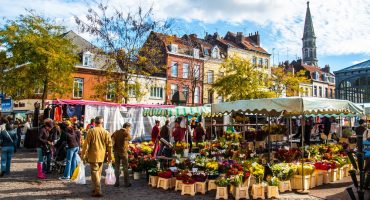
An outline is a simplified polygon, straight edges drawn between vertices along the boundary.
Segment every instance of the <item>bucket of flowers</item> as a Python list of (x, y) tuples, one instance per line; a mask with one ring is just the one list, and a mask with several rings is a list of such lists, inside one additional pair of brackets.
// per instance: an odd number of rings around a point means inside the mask
[(264, 175), (264, 172), (265, 170), (263, 165), (257, 163), (257, 162), (253, 162), (255, 163), (252, 163), (250, 170), (251, 174), (255, 177), (257, 183), (261, 183), (263, 179)]
[(267, 194), (267, 198), (271, 198), (273, 197), (278, 198), (279, 196), (279, 187), (278, 189), (279, 183), (279, 179), (277, 177), (273, 177), (268, 180)]
[(219, 175), (218, 170), (218, 162), (214, 161), (211, 161), (206, 163), (206, 171), (208, 175), (208, 179), (212, 180), (216, 179)]
[(158, 172), (158, 177), (162, 178), (166, 178), (167, 179), (172, 177), (172, 171), (168, 169), (169, 170), (166, 170)]
[(204, 173), (193, 173), (192, 177), (194, 181), (199, 182), (205, 182), (207, 179), (207, 175)]

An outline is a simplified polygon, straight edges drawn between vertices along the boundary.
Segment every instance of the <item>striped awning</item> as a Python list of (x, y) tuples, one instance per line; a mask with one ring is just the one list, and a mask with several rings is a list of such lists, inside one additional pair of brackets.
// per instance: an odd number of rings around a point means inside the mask
[(169, 117), (176, 116), (201, 115), (207, 115), (211, 113), (211, 107), (209, 106), (185, 107), (187, 106), (176, 106), (178, 107), (170, 108), (148, 108), (144, 110), (143, 115), (146, 116), (158, 116)]

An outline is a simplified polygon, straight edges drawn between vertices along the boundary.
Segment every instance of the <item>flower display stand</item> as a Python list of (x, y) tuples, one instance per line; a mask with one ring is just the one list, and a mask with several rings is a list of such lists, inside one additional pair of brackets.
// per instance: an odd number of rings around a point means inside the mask
[(233, 189), (232, 193), (235, 199), (235, 200), (244, 199), (249, 199), (249, 196), (248, 187), (243, 187), (239, 186), (237, 187), (233, 186), (232, 191)]
[[(295, 189), (302, 190), (302, 175), (294, 175), (292, 179), (293, 179), (292, 183), (293, 181), (292, 188)], [(306, 175), (305, 177), (304, 175), (304, 186), (303, 190), (308, 190), (310, 186), (310, 175)]]
[(326, 184), (330, 182), (330, 179), (331, 169), (327, 170), (318, 170), (316, 171), (322, 172), (323, 176), (323, 184)]
[(330, 176), (329, 182), (330, 181), (331, 182), (335, 182), (337, 180), (338, 168), (334, 169), (331, 169)]
[(227, 200), (228, 198), (228, 194), (227, 187), (217, 187), (216, 192), (216, 199), (223, 199)]
[(276, 198), (279, 198), (279, 190), (278, 186), (268, 186), (267, 189), (267, 198), (274, 198), (272, 197)]
[(286, 181), (281, 181), (280, 180), (279, 185), (278, 187), (280, 192), (291, 191), (292, 191), (291, 182), (290, 180)]
[(183, 185), (182, 180), (176, 180), (175, 185), (175, 191), (176, 191), (180, 190), (181, 192), (182, 187), (182, 183)]
[(170, 188), (175, 188), (176, 182), (176, 177), (173, 177), (169, 180), (171, 180), (170, 184)]
[(185, 183), (182, 184), (181, 195), (188, 195), (195, 196), (196, 191), (195, 190), (195, 183), (191, 184), (183, 184)]
[(343, 175), (344, 177), (348, 177), (349, 175), (349, 165), (351, 164), (348, 164), (344, 166), (343, 169)]
[(338, 168), (337, 175), (337, 180), (339, 180), (343, 179), (344, 175), (344, 172), (343, 167), (339, 167), (341, 168)]
[(196, 182), (195, 185), (195, 190), (196, 194), (198, 192), (202, 194), (205, 194), (207, 190), (206, 186), (206, 182)]
[(168, 190), (171, 186), (171, 178), (167, 178), (169, 179), (159, 177), (158, 180), (157, 188), (163, 188), (164, 190)]
[(316, 186), (318, 186), (323, 185), (324, 175), (323, 177), (323, 172), (320, 170), (315, 170), (316, 180)]
[(260, 199), (265, 199), (265, 191), (264, 187), (260, 184), (253, 184), (252, 187), (252, 198), (255, 199), (262, 198)]
[(139, 180), (140, 178), (140, 174), (141, 176), (140, 172), (134, 172), (133, 174), (134, 180)]
[(152, 186), (153, 187), (157, 187), (158, 180), (158, 176), (149, 176), (149, 181), (148, 185)]
[(316, 182), (317, 182), (316, 178), (316, 174), (315, 173), (311, 175), (310, 176), (310, 188), (312, 188), (316, 187)]
[(208, 191), (215, 190), (217, 189), (217, 187), (215, 183), (215, 180), (209, 180), (208, 183)]

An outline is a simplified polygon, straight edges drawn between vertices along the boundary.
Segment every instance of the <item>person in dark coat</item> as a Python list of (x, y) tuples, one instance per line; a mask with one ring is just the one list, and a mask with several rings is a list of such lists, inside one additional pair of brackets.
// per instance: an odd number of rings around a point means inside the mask
[(0, 136), (0, 140), (2, 141), (1, 146), (2, 153), (1, 156), (1, 170), (0, 177), (7, 175), (10, 173), (11, 161), (15, 149), (17, 138), (17, 136), (16, 129), (14, 129), (14, 125), (8, 122), (7, 122), (5, 126), (5, 129), (1, 131)]
[[(41, 128), (39, 132), (39, 136), (37, 142), (37, 147), (38, 161), (37, 166), (38, 174), (38, 178), (43, 179), (47, 178), (44, 172), (50, 170), (51, 154), (51, 147), (52, 143), (49, 139), (50, 132), (53, 127), (53, 121), (50, 119), (45, 119), (44, 124)], [(44, 160), (45, 156), (47, 161), (45, 166)]]
[(79, 130), (75, 130), (73, 126), (69, 125), (65, 125), (68, 126), (65, 128), (67, 145), (67, 157), (66, 166), (64, 170), (64, 176), (59, 179), (64, 180), (69, 180), (71, 177), (73, 172), (77, 166), (77, 159), (79, 151), (80, 145), (81, 133)]

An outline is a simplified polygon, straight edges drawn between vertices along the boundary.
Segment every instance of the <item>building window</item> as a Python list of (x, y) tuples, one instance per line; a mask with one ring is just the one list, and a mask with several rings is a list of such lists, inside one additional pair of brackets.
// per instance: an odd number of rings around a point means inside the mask
[(263, 65), (263, 59), (261, 58), (259, 58), (259, 62), (258, 63), (259, 67), (262, 67)]
[(128, 93), (129, 97), (136, 97), (136, 89), (134, 87), (130, 87)]
[(257, 59), (254, 55), (252, 61), (252, 62), (255, 67), (257, 64)]
[(193, 50), (193, 57), (195, 58), (199, 58), (199, 49), (195, 48)]
[(80, 78), (74, 78), (73, 94), (73, 98), (82, 98), (83, 96), (83, 89), (84, 79)]
[(189, 64), (188, 63), (184, 63), (183, 66), (183, 78), (189, 78)]
[(330, 89), (330, 98), (333, 98), (333, 89)]
[(319, 97), (322, 97), (322, 87), (319, 87)]
[(115, 97), (115, 91), (114, 93), (115, 87), (115, 83), (109, 83), (107, 88), (107, 92), (106, 99), (109, 100), (113, 100)]
[(220, 57), (220, 52), (217, 46), (215, 46), (212, 51), (212, 58), (217, 59), (221, 58)]
[(325, 88), (325, 97), (328, 98), (329, 96), (328, 88)]
[(175, 84), (171, 84), (171, 99), (172, 99), (174, 94), (178, 91), (178, 86)]
[(83, 55), (83, 66), (90, 67), (92, 67), (92, 54), (89, 52), (85, 52)]
[(208, 76), (208, 83), (211, 84), (214, 82), (214, 71), (213, 70), (209, 70), (207, 74)]
[(204, 52), (204, 56), (209, 56), (209, 49), (207, 49), (205, 48), (203, 52)]
[(314, 86), (314, 96), (317, 97), (317, 86)]
[(218, 96), (217, 101), (217, 103), (222, 103), (223, 101), (223, 97), (222, 96)]
[(171, 76), (173, 77), (177, 77), (178, 75), (178, 63), (176, 62), (172, 62), (171, 67)]
[(194, 77), (199, 80), (200, 76), (200, 65), (195, 65), (194, 68)]
[(199, 87), (196, 87), (194, 93), (194, 102), (195, 104), (199, 104), (200, 103), (200, 99), (198, 98), (200, 98), (200, 94)]
[(309, 93), (308, 88), (305, 88), (305, 96), (308, 97), (309, 95)]
[(189, 93), (189, 86), (183, 86), (183, 93), (186, 100), (188, 99)]
[(269, 66), (269, 60), (267, 59), (265, 59), (265, 67), (268, 68)]
[(163, 98), (163, 88), (159, 87), (151, 87), (150, 93), (150, 97), (152, 98), (156, 98), (161, 99)]
[(213, 98), (214, 92), (211, 90), (209, 90), (208, 93), (208, 103), (211, 103), (209, 104), (213, 103)]
[(176, 44), (171, 44), (170, 47), (170, 52), (173, 53), (177, 53), (178, 51), (178, 45)]

